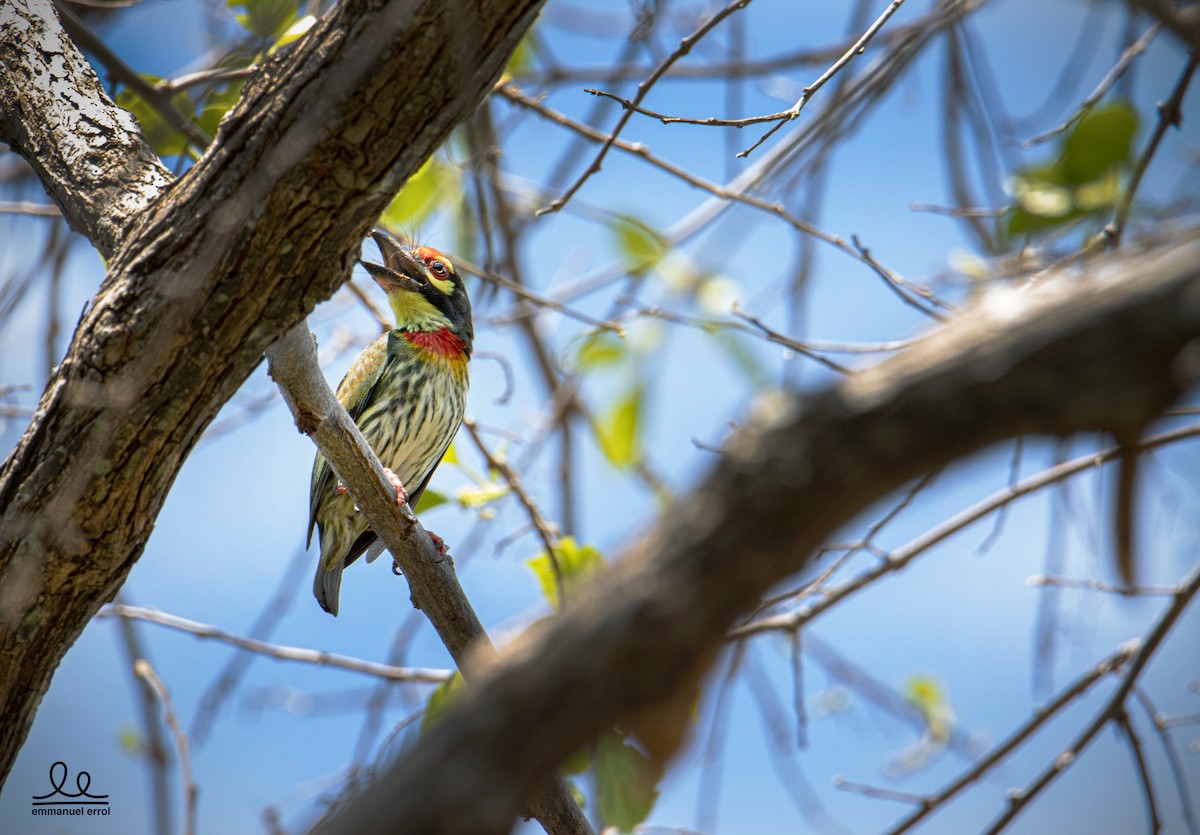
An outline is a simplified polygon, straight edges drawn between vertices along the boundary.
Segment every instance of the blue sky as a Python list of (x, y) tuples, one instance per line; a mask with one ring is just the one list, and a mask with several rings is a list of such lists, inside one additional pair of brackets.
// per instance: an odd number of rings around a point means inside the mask
[[(1068, 576), (1110, 576), (1103, 472), (1072, 480), (1068, 493), (1043, 495), (1013, 505), (993, 546), (979, 554), (994, 521), (990, 518), (941, 544), (904, 571), (816, 619), (810, 631), (879, 681), (898, 691), (914, 676), (931, 676), (942, 685), (963, 733), (983, 745), (1003, 739), (1048, 693), (1032, 691), (1033, 625), (1042, 591), (1026, 585), (1052, 547), (1062, 553)], [(411, 610), (404, 582), (382, 561), (347, 571), (337, 620), (320, 611), (308, 592), (314, 552), (295, 578), (287, 575), (303, 542), (313, 448), (278, 402), (251, 414), (243, 427), (202, 440), (185, 464), (122, 597), (244, 635), (281, 582), (296, 590), (271, 640), (382, 661)], [(651, 824), (726, 833), (881, 830), (908, 808), (832, 788), (832, 776), (908, 792), (934, 791), (961, 771), (965, 760), (949, 753), (903, 779), (889, 779), (886, 768), (918, 736), (912, 728), (872, 708), (859, 690), (806, 659), (804, 699), (810, 711), (808, 748), (795, 751), (788, 642), (767, 637), (750, 650), (756, 672), (732, 689), (719, 781), (706, 782), (701, 768), (717, 687), (709, 687), (692, 745), (666, 779)], [(269, 805), (289, 829), (304, 828), (325, 794), (337, 790), (361, 732), (360, 704), (375, 683), (365, 676), (257, 658), (192, 761), (200, 791), (200, 832), (256, 832)], [(134, 689), (113, 620), (96, 620), (67, 653), (0, 800), (5, 832), (148, 832), (146, 766), (119, 745), (123, 734), (141, 729)], [(937, 112), (945, 61), (936, 47), (923, 57), (834, 159), (819, 226), (837, 235), (857, 234), (888, 267), (955, 297), (949, 265), (971, 249), (952, 219), (909, 210), (910, 203), (948, 203)], [(803, 338), (845, 341), (905, 339), (931, 324), (899, 303), (868, 269), (830, 247), (818, 246), (815, 275), (799, 325), (788, 318), (785, 288), (795, 260), (795, 235), (750, 209), (737, 208), (674, 257), (736, 283), (745, 310)], [(719, 442), (759, 387), (716, 340), (700, 330), (643, 322), (631, 329), (637, 339), (661, 339), (635, 366), (653, 381), (644, 441), (648, 462), (673, 490), (686, 491), (711, 459), (694, 441)], [(705, 200), (706, 195), (615, 151), (568, 210), (537, 222), (523, 252), (530, 285), (549, 294), (618, 260), (609, 228), (593, 219), (597, 208), (633, 214), (658, 230), (670, 229)], [(536, 581), (522, 563), (539, 550), (519, 507), (506, 499), (491, 520), (445, 505), (422, 518), (452, 545), (465, 588), (492, 634), (503, 640), (546, 611)], [(1088, 8), (1080, 2), (993, 2), (972, 21), (972, 32), (990, 57), (1002, 102), (1016, 116), (1034, 112), (1051, 93)], [(1144, 813), (1127, 749), (1108, 731), (1014, 828), (1014, 832), (1077, 831), (1080, 814), (1117, 832), (1142, 831)], [(1196, 561), (1200, 447), (1192, 441), (1155, 455), (1143, 550), (1147, 583), (1173, 583)], [(138, 70), (168, 76), (189, 67), (206, 50), (205, 31), (232, 26), (224, 4), (147, 0), (115, 14), (108, 40)], [(517, 328), (502, 323), (509, 299), (483, 304), (475, 284), (478, 349), (507, 355), (515, 368), (512, 398), (494, 361), (476, 360), (468, 410), (484, 425), (528, 440), (546, 404)], [(1052, 680), (1059, 687), (1153, 623), (1164, 603), (1065, 590)], [(635, 479), (613, 468), (579, 431), (579, 537), (612, 557), (655, 517), (655, 497)], [(1001, 769), (926, 824), (935, 833), (980, 830), (1003, 808), (1003, 791), (1031, 780), (1101, 703), (1112, 684), (1105, 682)], [(1008, 483), (1011, 446), (984, 452), (950, 469), (880, 536), (880, 545), (893, 549)], [(748, 54), (761, 57), (836, 40), (844, 30), (848, 5), (758, 1), (741, 14)], [(136, 630), (187, 727), (231, 649), (140, 624)], [(624, 136), (715, 182), (761, 158), (774, 144), (731, 164), (723, 131), (633, 118)], [(92, 773), (93, 785), (113, 795), (110, 818), (53, 824), (26, 816), (29, 796), (45, 792), (46, 771), (56, 759)], [(1166, 713), (1196, 713), (1200, 615), (1189, 613), (1147, 674), (1147, 690)], [(0, 383), (32, 385), (17, 401), (31, 407), (41, 386), (45, 292), (39, 285), (0, 334)], [(1193, 117), (1169, 135), (1148, 173), (1143, 194), (1160, 200), (1196, 192), (1198, 136)], [(502, 164), (516, 178), (539, 182), (566, 143), (563, 133), (536, 117), (522, 120), (515, 123)], [(624, 43), (561, 25), (586, 5), (551, 2), (541, 33), (561, 61), (590, 67), (610, 61)], [(1124, 25), (1118, 4), (1102, 5), (1097, 47), (1079, 71), (1080, 81), (1030, 133), (1061, 122), (1114, 62)], [(1184, 62), (1183, 51), (1163, 35), (1135, 69), (1133, 103), (1145, 115), (1167, 94)], [(721, 114), (722, 93), (713, 83), (665, 80), (645, 102), (655, 110), (692, 116)], [(373, 334), (370, 318), (343, 292), (317, 311), (311, 322), (323, 346)], [(815, 386), (833, 376), (758, 339), (735, 338), (769, 382), (791, 377)], [(103, 275), (99, 259), (82, 246), (70, 261), (59, 309), (68, 327)], [(45, 221), (0, 218), (0, 270), (31, 262)], [(799, 90), (824, 68), (791, 70), (745, 91), (745, 114), (776, 111), (793, 103), (766, 93)], [(1033, 439), (1024, 446), (1023, 475), (1094, 448), (1093, 438), (1062, 445)], [(550, 513), (556, 511), (554, 445), (528, 463), (524, 479)], [(1163, 814), (1178, 832), (1180, 815), (1163, 758), (1143, 717), (1135, 717), (1162, 792)], [(538, 325), (560, 357), (568, 357), (587, 327), (558, 315), (544, 315)], [(588, 377), (582, 395), (599, 411), (630, 382), (630, 369)], [(451, 663), (430, 628), (418, 630), (404, 662), (439, 668)], [(577, 118), (596, 105), (587, 84), (558, 86), (546, 102)], [(268, 397), (273, 387), (260, 367), (217, 421), (247, 417), (244, 405)], [(571, 303), (592, 316), (609, 316), (617, 283)], [(456, 242), (452, 217), (425, 220), (421, 235), (448, 249)], [(659, 279), (650, 279), (642, 300), (696, 312)], [(389, 701), (385, 729), (413, 711), (427, 688)], [(825, 813), (804, 817), (793, 797), (804, 781)], [(470, 481), (462, 472), (444, 466), (433, 485), (444, 493)], [(903, 25), (923, 15), (929, 4), (909, 0), (889, 25)], [(327, 375), (336, 382), (354, 356), (353, 347), (328, 360)], [(845, 531), (850, 539), (898, 500), (892, 496)], [(1183, 753), (1193, 798), (1200, 801), (1200, 762)], [(782, 727), (760, 697), (768, 682), (781, 708)], [(19, 420), (0, 431), (4, 450), (19, 438)], [(460, 439), (463, 461), (480, 472), (480, 458)], [(1024, 161), (1050, 158), (1045, 145), (1020, 157)], [(736, 134), (743, 147), (759, 135), (753, 126)], [(179, 813), (178, 770), (172, 770), (175, 811)], [(819, 707), (841, 700), (840, 709), (821, 717)], [(1184, 112), (1198, 112), (1195, 88)]]

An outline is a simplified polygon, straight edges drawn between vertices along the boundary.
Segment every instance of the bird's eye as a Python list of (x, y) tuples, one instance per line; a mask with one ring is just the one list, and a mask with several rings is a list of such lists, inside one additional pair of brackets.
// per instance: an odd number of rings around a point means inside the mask
[(436, 277), (443, 278), (449, 275), (449, 269), (443, 261), (435, 259), (429, 263), (429, 268)]

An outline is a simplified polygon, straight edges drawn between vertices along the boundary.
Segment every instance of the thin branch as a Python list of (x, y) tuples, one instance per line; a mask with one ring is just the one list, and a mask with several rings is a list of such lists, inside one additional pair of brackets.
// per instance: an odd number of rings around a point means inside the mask
[(245, 650), (281, 660), (293, 661), (357, 672), (395, 681), (439, 684), (449, 678), (451, 672), (447, 670), (420, 668), (402, 668), (323, 651), (277, 645), (224, 632), (217, 627), (196, 622), (150, 608), (123, 604), (108, 604), (97, 613), (97, 617), (115, 617), (149, 622), (206, 639), (211, 639)]
[[(821, 240), (869, 267), (895, 292), (908, 304), (914, 304), (927, 315), (936, 318), (937, 314), (925, 309), (897, 288), (906, 288), (942, 307), (949, 307), (936, 301), (926, 288), (912, 287), (870, 256), (870, 251), (861, 245), (856, 238), (853, 247), (844, 237), (830, 234), (788, 212), (782, 203), (765, 200), (743, 191), (722, 186), (700, 178), (681, 168), (654, 155), (642, 143), (631, 143), (624, 140), (614, 140), (612, 146), (637, 156), (646, 162), (673, 176), (722, 200), (750, 206), (780, 219), (797, 230)], [(522, 92), (518, 87), (510, 83), (497, 86), (494, 91), (512, 103), (533, 110), (546, 118), (595, 142), (603, 143), (608, 140), (601, 132), (575, 121)], [(628, 271), (623, 265), (619, 274), (624, 274)], [(578, 295), (581, 291), (575, 291), (570, 295)]]
[[(669, 70), (671, 66), (687, 54), (695, 44), (727, 17), (747, 6), (751, 0), (735, 0), (723, 9), (715, 13), (689, 35), (682, 39), (678, 47), (643, 81), (639, 83), (633, 103), (638, 104), (643, 100), (657, 81)], [(602, 147), (586, 170), (562, 195), (547, 206), (538, 210), (535, 214), (539, 216), (558, 211), (572, 198), (589, 178), (600, 170), (602, 162), (633, 114), (633, 111), (626, 109), (611, 132), (604, 141)]]
[[(234, 690), (251, 664), (254, 656), (247, 653), (234, 653), (200, 697), (191, 724), (190, 733), (193, 743), (198, 747), (203, 745), (215, 723), (221, 706)], [(274, 593), (265, 604), (249, 629), (249, 639), (265, 641), (287, 612), (294, 600), (300, 584), (306, 577), (310, 559), (306, 549), (297, 548), (291, 560), (283, 572)]]
[(162, 705), (165, 719), (174, 737), (180, 764), (184, 791), (184, 801), (185, 805), (183, 835), (192, 835), (195, 831), (196, 803), (197, 788), (193, 777), (188, 749), (188, 741), (175, 712), (169, 692), (148, 661), (143, 658), (137, 660), (134, 667), (136, 674), (152, 688)]
[(541, 539), (554, 574), (560, 608), (567, 605), (566, 592), (562, 570), (558, 560), (558, 532), (556, 527), (543, 516), (534, 498), (526, 491), (518, 474), (505, 458), (490, 451), (480, 436), (476, 422), (472, 417), (466, 417), (463, 421), (463, 425), (490, 469), (498, 472), (525, 510), (532, 525)]
[(11, 214), (20, 214), (44, 217), (61, 217), (63, 212), (54, 204), (25, 201), (0, 201), (0, 213)]
[[(808, 603), (793, 612), (761, 618), (731, 629), (729, 639), (736, 640), (765, 631), (795, 631), (840, 601), (884, 576), (901, 570), (922, 553), (988, 515), (1021, 497), (1039, 491), (1044, 487), (1114, 460), (1118, 457), (1119, 447), (1112, 447), (1093, 454), (1082, 456), (1034, 475), (979, 502), (931, 529), (889, 555), (882, 564), (837, 587), (824, 590), (820, 599)], [(1200, 423), (1144, 439), (1139, 443), (1139, 449), (1145, 451), (1193, 437), (1200, 437)]]
[(902, 792), (850, 781), (839, 775), (834, 775), (832, 782), (834, 787), (841, 790), (858, 794), (867, 797), (892, 801), (896, 802), (921, 805), (926, 802), (925, 797), (908, 792)]
[(595, 318), (569, 307), (562, 302), (542, 296), (524, 286), (461, 258), (457, 257), (454, 263), (464, 270), (477, 276), (485, 282), (501, 287), (520, 298), (537, 306), (557, 311), (567, 317), (599, 329), (609, 331), (624, 336), (624, 330), (619, 324)]
[(1137, 190), (1144, 174), (1160, 143), (1169, 127), (1179, 127), (1182, 120), (1182, 104), (1187, 89), (1200, 61), (1200, 51), (1195, 51), (1190, 57), (1175, 86), (1169, 99), (1158, 104), (1158, 119), (1155, 129), (1142, 153), (1138, 159), (1129, 183), (1118, 206), (1113, 223), (1108, 229), (1111, 245), (1117, 247), (1125, 230)]
[(171, 800), (167, 773), (168, 757), (163, 735), (162, 724), (157, 714), (156, 692), (150, 683), (136, 674), (136, 663), (146, 657), (134, 623), (127, 619), (120, 619), (117, 624), (120, 643), (126, 655), (127, 670), (133, 674), (132, 682), (137, 691), (138, 707), (145, 732), (145, 739), (139, 746), (147, 761), (150, 782), (151, 802), (156, 831), (160, 835), (170, 835), (172, 828)]
[(1137, 57), (1143, 53), (1153, 39), (1161, 30), (1163, 26), (1161, 21), (1153, 24), (1132, 44), (1124, 50), (1118, 60), (1089, 96), (1083, 100), (1074, 114), (1060, 125), (1021, 143), (1021, 147), (1028, 148), (1048, 140), (1066, 131), (1084, 118), (1107, 93), (1110, 88), (1126, 71)]
[(854, 371), (822, 356), (811, 349), (806, 345), (782, 334), (766, 325), (756, 317), (739, 309), (735, 306), (731, 314), (744, 321), (762, 333), (768, 341), (778, 344), (807, 357), (838, 373), (848, 376), (852, 375)]
[[(267, 351), (269, 376), (277, 383), (299, 429), (312, 438), (394, 559), (394, 564), (406, 577), (414, 605), (425, 613), (469, 684), (476, 678), (482, 661), (494, 655), (494, 647), (454, 573), (452, 561), (440, 555), (407, 504), (397, 507), (395, 489), (385, 477), (378, 458), (325, 381), (317, 361), (315, 341), (305, 321), (289, 331)], [(554, 775), (535, 794), (529, 808), (550, 833), (591, 833), (591, 829), (561, 776)]]
[(888, 835), (898, 835), (909, 830), (928, 815), (945, 804), (961, 791), (979, 780), (1030, 738), (1044, 725), (1064, 709), (1073, 704), (1099, 680), (1127, 664), (1134, 654), (1136, 648), (1130, 644), (1119, 649), (1082, 675), (1049, 702), (1039, 707), (1030, 718), (956, 779), (939, 792), (925, 797), (921, 803), (921, 807), (888, 831)]
[(1179, 798), (1183, 817), (1188, 832), (1194, 834), (1200, 831), (1193, 807), (1184, 769), (1170, 737), (1165, 719), (1156, 709), (1146, 693), (1141, 687), (1134, 687), (1134, 694), (1150, 720), (1158, 737), (1169, 765)]
[(789, 109), (775, 113), (737, 119), (727, 119), (715, 117), (693, 118), (668, 115), (647, 109), (638, 104), (644, 96), (640, 95), (633, 101), (602, 90), (585, 88), (584, 92), (613, 100), (621, 105), (628, 113), (635, 112), (658, 120), (665, 124), (683, 124), (742, 128), (756, 124), (774, 121), (780, 123), (773, 127), (751, 147), (737, 154), (737, 158), (745, 158), (786, 122), (796, 119), (808, 101), (820, 88), (849, 63), (852, 58), (863, 53), (866, 45), (878, 32), (886, 22), (902, 4), (905, 0), (892, 0), (889, 6), (855, 43), (850, 46), (817, 80), (803, 90), (801, 98)]
[(220, 68), (199, 71), (172, 79), (166, 79), (156, 85), (156, 89), (166, 94), (171, 94), (195, 86), (220, 83), (247, 78), (258, 69), (256, 65), (250, 67), (235, 69), (224, 69)]
[(781, 120), (752, 145), (737, 155), (740, 159), (747, 157), (781, 127), (788, 122), (797, 118), (808, 101), (822, 86), (842, 69), (857, 55), (862, 54), (866, 46), (895, 12), (903, 4), (904, 0), (892, 0), (888, 7), (852, 46), (812, 84), (804, 89), (800, 98), (790, 109), (780, 116)]
[(1179, 586), (1175, 596), (1158, 621), (1138, 646), (1116, 690), (1085, 728), (1054, 762), (1023, 789), (1010, 793), (1008, 808), (991, 823), (988, 833), (999, 833), (1055, 779), (1072, 764), (1096, 736), (1109, 722), (1118, 720), (1125, 710), (1125, 702), (1143, 670), (1175, 623), (1200, 589), (1200, 563)]
[(1140, 596), (1169, 596), (1176, 593), (1176, 588), (1160, 586), (1116, 586), (1101, 581), (1089, 579), (1080, 579), (1040, 575), (1035, 575), (1028, 578), (1026, 582), (1028, 586), (1058, 587), (1091, 590), (1114, 594), (1127, 597)]
[(1163, 826), (1153, 782), (1149, 772), (1140, 738), (1133, 727), (1124, 703), (1113, 720), (1119, 730), (1126, 738), (1140, 782), (1148, 816), (1148, 831), (1155, 835), (1161, 831)]

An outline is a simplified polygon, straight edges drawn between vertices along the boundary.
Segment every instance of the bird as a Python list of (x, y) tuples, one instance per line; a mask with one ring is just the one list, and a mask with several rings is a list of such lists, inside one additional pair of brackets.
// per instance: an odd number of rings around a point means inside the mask
[[(397, 491), (398, 505), (407, 501), (415, 507), (461, 424), (464, 416), (474, 335), (470, 302), (462, 279), (451, 260), (433, 247), (403, 245), (385, 231), (373, 230), (370, 235), (379, 248), (384, 264), (359, 261), (386, 294), (397, 326), (374, 340), (359, 354), (335, 393), (379, 458)], [(342, 571), (363, 554), (370, 563), (385, 549), (322, 454), (318, 452), (312, 472), (307, 543), (310, 548), (314, 529), (319, 533), (320, 557), (313, 583), (314, 596), (325, 611), (337, 617)], [(439, 553), (446, 552), (441, 539), (431, 534)]]

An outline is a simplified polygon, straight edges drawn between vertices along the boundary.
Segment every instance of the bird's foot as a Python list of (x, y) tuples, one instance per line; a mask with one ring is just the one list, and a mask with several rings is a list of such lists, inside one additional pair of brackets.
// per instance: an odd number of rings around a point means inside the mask
[(388, 468), (384, 466), (384, 473), (387, 478), (394, 488), (396, 492), (396, 502), (398, 506), (402, 506), (408, 503), (408, 493), (400, 478), (394, 472)]
[[(404, 506), (408, 501), (408, 496), (407, 491), (401, 480), (393, 471), (384, 466), (384, 474), (395, 490), (396, 494), (396, 502), (398, 506)], [(345, 495), (349, 492), (344, 483), (338, 481), (336, 488), (337, 495)]]
[(430, 531), (426, 531), (429, 537), (439, 555), (444, 557), (448, 554), (449, 550), (444, 540), (440, 536)]

